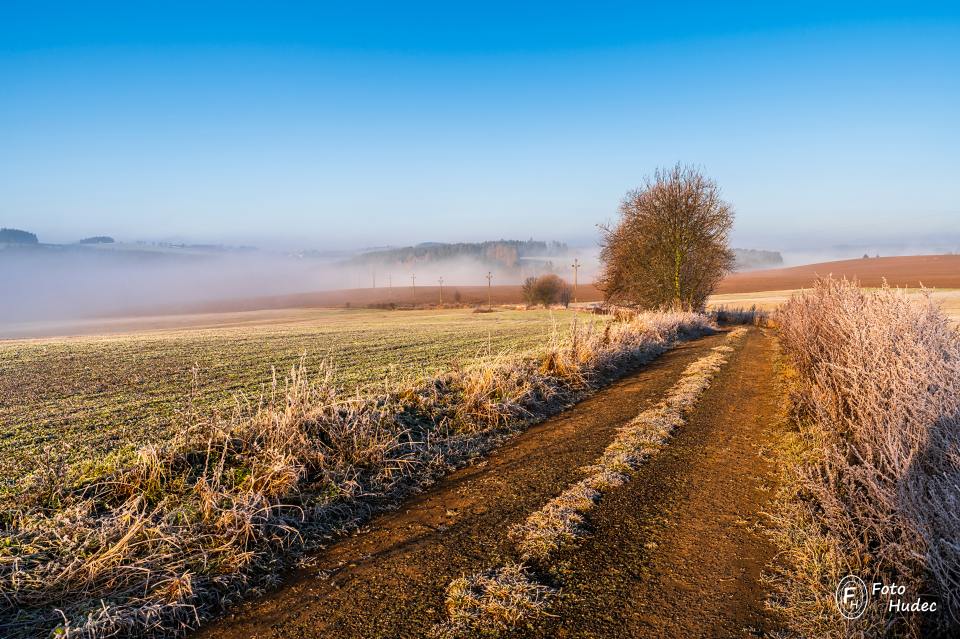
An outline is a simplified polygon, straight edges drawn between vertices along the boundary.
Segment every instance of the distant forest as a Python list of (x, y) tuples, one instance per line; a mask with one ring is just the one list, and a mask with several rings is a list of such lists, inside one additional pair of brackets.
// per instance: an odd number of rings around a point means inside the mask
[(5, 228), (0, 228), (0, 243), (19, 244), (38, 244), (38, 237), (33, 233), (17, 229)]
[(735, 270), (747, 270), (763, 268), (769, 268), (783, 265), (783, 260), (782, 256), (779, 252), (774, 251), (751, 249), (737, 249), (733, 249), (735, 260)]
[(548, 242), (531, 240), (526, 241), (512, 240), (489, 241), (476, 243), (422, 243), (411, 247), (395, 248), (372, 251), (355, 256), (347, 262), (354, 264), (411, 264), (437, 262), (461, 258), (468, 258), (506, 268), (517, 268), (524, 258), (545, 258), (564, 256), (569, 250), (565, 243), (553, 241)]
[[(541, 270), (552, 271), (549, 258), (566, 256), (570, 251), (565, 243), (554, 241), (504, 240), (469, 243), (450, 243), (426, 242), (415, 246), (374, 250), (351, 257), (344, 263), (355, 265), (409, 265), (440, 262), (462, 258), (472, 259), (489, 265), (507, 269), (518, 269), (524, 260), (534, 260), (543, 262)], [(735, 270), (745, 270), (775, 267), (784, 264), (780, 252), (763, 250), (734, 248)]]

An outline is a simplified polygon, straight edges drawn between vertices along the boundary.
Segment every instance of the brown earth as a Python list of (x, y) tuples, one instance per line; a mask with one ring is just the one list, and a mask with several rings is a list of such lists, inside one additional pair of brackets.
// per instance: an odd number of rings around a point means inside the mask
[[(569, 557), (571, 569), (557, 617), (533, 636), (630, 636), (667, 631), (667, 635), (726, 635), (739, 628), (768, 628), (759, 576), (773, 551), (755, 527), (769, 499), (772, 468), (758, 453), (764, 441), (774, 436), (776, 395), (773, 380), (771, 339), (754, 329), (707, 392), (690, 423), (630, 484), (605, 496), (593, 519), (594, 533)], [(596, 459), (615, 434), (616, 429), (661, 399), (686, 366), (724, 338), (713, 336), (679, 346), (638, 373), (590, 397), (562, 415), (535, 426), (475, 466), (454, 473), (398, 511), (376, 518), (366, 529), (320, 553), (279, 591), (246, 605), (198, 634), (205, 638), (273, 637), (422, 637), (444, 617), (444, 589), (453, 578), (502, 563), (514, 554), (504, 532), (582, 476), (578, 468)]]
[(846, 260), (820, 263), (793, 267), (733, 273), (722, 281), (715, 293), (720, 294), (783, 290), (809, 287), (818, 276), (830, 275), (859, 280), (862, 286), (877, 287), (883, 284), (884, 278), (891, 286), (912, 287), (960, 288), (960, 255), (920, 255)]
[(560, 558), (571, 565), (564, 584), (567, 595), (553, 613), (557, 615), (531, 637), (723, 637), (770, 636), (779, 625), (764, 605), (766, 593), (760, 577), (775, 555), (775, 548), (762, 530), (764, 512), (770, 510), (776, 474), (773, 461), (767, 457), (783, 430), (778, 414), (778, 395), (773, 367), (774, 341), (755, 333), (722, 369), (686, 425), (659, 454), (648, 461), (630, 483), (607, 494), (591, 517), (593, 533), (580, 548)]
[[(218, 301), (198, 304), (145, 308), (136, 314), (154, 315), (232, 312), (270, 309), (301, 308), (360, 307), (393, 304), (402, 307), (431, 307), (440, 303), (440, 286), (417, 286), (415, 291), (409, 286), (334, 290)], [(523, 300), (521, 285), (513, 285), (479, 286), (444, 285), (443, 290), (443, 300), (445, 304), (457, 304), (469, 306), (491, 304), (522, 304)], [(592, 284), (580, 284), (577, 293), (577, 300), (581, 302), (600, 301), (603, 294)], [(460, 301), (456, 301), (456, 293), (460, 293)]]

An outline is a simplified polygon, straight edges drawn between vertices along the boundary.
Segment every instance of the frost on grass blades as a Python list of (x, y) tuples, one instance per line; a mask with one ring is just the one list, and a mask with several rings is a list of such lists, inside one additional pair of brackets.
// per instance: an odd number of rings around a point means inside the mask
[[(690, 313), (624, 315), (623, 320), (575, 326), (571, 332), (532, 354), (498, 356), (411, 386), (371, 395), (340, 396), (329, 372), (310, 379), (300, 366), (258, 404), (240, 409), (230, 417), (199, 421), (177, 432), (168, 443), (141, 448), (135, 460), (104, 477), (76, 484), (63, 482), (64, 469), (55, 464), (38, 470), (3, 502), (0, 548), (0, 635), (12, 637), (47, 635), (93, 637), (173, 634), (194, 627), (236, 600), (273, 584), (282, 568), (298, 554), (398, 501), (453, 467), (464, 464), (525, 425), (556, 412), (594, 388), (659, 355), (677, 342), (712, 330), (708, 317)], [(518, 576), (519, 593), (506, 599), (538, 601), (540, 590), (525, 594)]]
[[(382, 391), (385, 381), (404, 387), (501, 352), (519, 353), (539, 348), (551, 339), (567, 337), (573, 313), (557, 310), (503, 310), (478, 316), (465, 309), (388, 312), (375, 310), (307, 309), (216, 315), (212, 325), (145, 330), (141, 323), (133, 333), (33, 340), (0, 341), (0, 494), (37, 468), (37, 457), (56, 456), (76, 471), (79, 464), (88, 480), (123, 465), (144, 445), (167, 441), (178, 430), (178, 423), (194, 423), (217, 411), (230, 415), (238, 400), (255, 399), (271, 386), (276, 370), (282, 375), (301, 360), (312, 374), (332, 365), (339, 395)], [(605, 323), (605, 316), (589, 316), (583, 321)]]
[[(775, 530), (790, 562), (774, 579), (780, 593), (776, 602), (799, 636), (844, 636), (848, 634), (914, 636), (937, 634), (954, 637), (960, 615), (960, 364), (960, 336), (935, 301), (892, 289), (866, 290), (849, 281), (826, 279), (791, 299), (778, 314), (782, 342), (789, 359), (794, 415), (799, 428), (799, 445), (790, 468)], [(833, 590), (849, 574), (872, 586), (897, 585), (897, 596), (878, 590), (860, 616), (838, 625)], [(922, 610), (907, 600), (930, 594), (939, 605)]]
[(499, 568), (455, 580), (447, 588), (445, 608), (450, 622), (435, 626), (430, 635), (436, 639), (459, 639), (467, 629), (471, 636), (497, 636), (505, 629), (513, 628), (527, 620), (546, 613), (550, 596), (556, 593), (555, 589), (537, 582), (521, 564), (510, 563)]
[(539, 583), (531, 566), (541, 573), (559, 576), (553, 561), (560, 549), (575, 545), (584, 532), (587, 514), (597, 503), (604, 493), (629, 481), (630, 475), (663, 446), (675, 429), (681, 426), (734, 350), (732, 346), (743, 338), (748, 329), (742, 327), (732, 330), (727, 337), (727, 343), (713, 348), (713, 352), (689, 365), (661, 403), (643, 412), (623, 427), (595, 464), (584, 468), (587, 477), (571, 486), (522, 523), (513, 527), (509, 533), (522, 563), (508, 563), (504, 567), (457, 579), (448, 586), (446, 601), (447, 620), (433, 629), (436, 637), (465, 639), (476, 636), (498, 636), (518, 626), (530, 624), (538, 615), (546, 614), (550, 597), (557, 593), (556, 589)]

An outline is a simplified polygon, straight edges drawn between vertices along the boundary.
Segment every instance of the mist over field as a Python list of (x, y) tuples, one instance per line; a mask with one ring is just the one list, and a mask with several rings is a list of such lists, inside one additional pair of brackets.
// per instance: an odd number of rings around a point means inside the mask
[(881, 256), (885, 257), (919, 255), (951, 254), (960, 252), (960, 236), (952, 236), (948, 233), (938, 239), (909, 239), (902, 241), (891, 239), (883, 239), (872, 241), (858, 241), (854, 239), (847, 241), (826, 241), (822, 244), (790, 243), (788, 248), (781, 249), (785, 266), (796, 266), (841, 260), (855, 259), (867, 254), (871, 257)]
[(130, 314), (142, 315), (213, 310), (217, 302), (342, 289), (379, 288), (410, 289), (413, 274), (419, 287), (437, 286), (441, 276), (447, 286), (487, 285), (486, 274), (491, 272), (494, 285), (517, 284), (530, 274), (554, 270), (569, 278), (569, 261), (578, 257), (585, 267), (580, 272), (585, 281), (592, 280), (598, 265), (595, 252), (572, 250), (560, 256), (527, 259), (511, 267), (477, 259), (457, 258), (434, 262), (394, 263), (359, 263), (338, 255), (271, 252), (251, 249), (204, 251), (177, 250), (107, 249), (50, 246), (30, 249), (0, 249), (0, 300), (0, 326), (26, 322), (81, 319)]
[(6, 275), (0, 282), (0, 295), (6, 302), (0, 309), (0, 323), (87, 317), (208, 300), (260, 294), (288, 292), (322, 284), (322, 273), (317, 264), (259, 255), (175, 256), (142, 254), (132, 255), (102, 251), (2, 251), (0, 255), (0, 267)]
[[(413, 275), (419, 288), (437, 286), (441, 276), (446, 286), (485, 286), (488, 271), (493, 275), (493, 285), (517, 285), (528, 276), (550, 271), (572, 280), (571, 262), (575, 259), (580, 262), (580, 283), (592, 282), (600, 270), (599, 246), (571, 247), (559, 244), (552, 254), (525, 256), (424, 256), (401, 254), (423, 247), (458, 246), (432, 242), (405, 249), (293, 251), (228, 248), (209, 245), (153, 245), (137, 243), (92, 248), (71, 244), (0, 248), (0, 300), (0, 326), (42, 321), (59, 321), (127, 315), (164, 314), (215, 310), (218, 303), (344, 289), (410, 289)], [(742, 269), (790, 266), (876, 255), (888, 256), (954, 252), (960, 245), (948, 235), (936, 241), (826, 243), (817, 248), (806, 248), (798, 241), (793, 249), (781, 251), (783, 261), (744, 263)]]

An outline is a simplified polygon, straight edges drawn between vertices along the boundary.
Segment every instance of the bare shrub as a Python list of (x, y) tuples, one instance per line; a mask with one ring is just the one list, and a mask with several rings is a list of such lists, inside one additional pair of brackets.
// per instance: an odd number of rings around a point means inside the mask
[(754, 305), (748, 308), (740, 307), (729, 307), (725, 305), (720, 305), (712, 310), (710, 314), (717, 323), (724, 325), (743, 325), (766, 326), (770, 325), (770, 314)]
[[(957, 622), (945, 609), (957, 607), (960, 590), (960, 335), (929, 296), (919, 301), (888, 287), (869, 292), (850, 282), (827, 279), (818, 281), (812, 290), (794, 296), (778, 313), (782, 342), (796, 372), (795, 414), (810, 453), (798, 467), (781, 516), (781, 540), (793, 559), (793, 568), (781, 575), (782, 605), (802, 635), (842, 635), (853, 631), (914, 636), (936, 629), (955, 632)], [(836, 622), (832, 599), (838, 578), (850, 572), (870, 581), (902, 584), (910, 594), (934, 593), (940, 600), (940, 615), (889, 613), (883, 603), (870, 606), (863, 618), (840, 627)]]
[(522, 283), (522, 296), (528, 305), (542, 304), (544, 306), (561, 303), (567, 306), (572, 298), (572, 287), (565, 280), (554, 274), (547, 274), (537, 277), (529, 277)]

